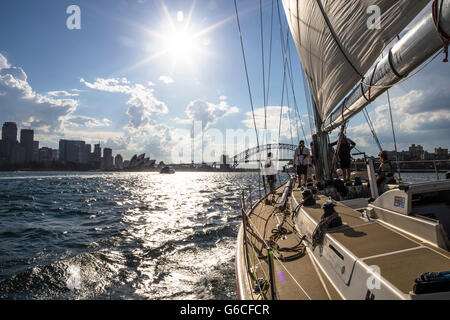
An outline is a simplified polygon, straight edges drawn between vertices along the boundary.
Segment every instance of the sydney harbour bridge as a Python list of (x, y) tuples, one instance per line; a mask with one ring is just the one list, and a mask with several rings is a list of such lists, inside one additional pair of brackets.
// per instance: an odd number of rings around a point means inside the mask
[(297, 146), (290, 144), (277, 143), (275, 144), (268, 144), (246, 149), (242, 152), (237, 154), (230, 159), (230, 164), (232, 168), (236, 168), (240, 165), (248, 163), (257, 163), (260, 161), (264, 161), (267, 157), (267, 152), (272, 152), (275, 160), (282, 162), (288, 162), (293, 160), (294, 152)]

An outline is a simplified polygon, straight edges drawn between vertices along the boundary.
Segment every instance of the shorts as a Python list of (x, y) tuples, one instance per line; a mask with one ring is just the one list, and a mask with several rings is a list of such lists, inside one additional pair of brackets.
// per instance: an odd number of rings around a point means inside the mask
[(300, 175), (307, 175), (308, 166), (306, 165), (297, 165), (297, 174)]
[(351, 158), (344, 158), (346, 159), (341, 159), (340, 162), (340, 168), (343, 169), (350, 169), (351, 165)]

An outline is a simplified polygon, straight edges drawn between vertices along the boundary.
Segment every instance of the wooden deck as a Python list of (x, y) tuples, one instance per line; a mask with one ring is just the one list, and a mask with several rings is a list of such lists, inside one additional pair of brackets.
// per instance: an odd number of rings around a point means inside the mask
[[(370, 221), (362, 220), (361, 213), (337, 202), (336, 209), (343, 221), (343, 226), (327, 231), (329, 235), (360, 261), (370, 266), (375, 265), (380, 268), (382, 277), (404, 294), (408, 294), (412, 291), (415, 279), (425, 272), (450, 270), (450, 253), (444, 250), (439, 249), (403, 233), (375, 220)], [(323, 300), (343, 298), (329, 280), (313, 257), (311, 252), (308, 248), (303, 256), (292, 261), (283, 262), (279, 253), (274, 252), (273, 265), (273, 279), (275, 295), (274, 299), (291, 300), (302, 299)], [(249, 264), (255, 266), (252, 270), (254, 280), (259, 278), (269, 280), (268, 253), (266, 248), (273, 233), (277, 228), (277, 223), (274, 214), (277, 205), (268, 205), (262, 202), (249, 214), (249, 227), (247, 231), (248, 240), (246, 245)], [(282, 225), (291, 233), (284, 240), (280, 239), (276, 242), (280, 247), (285, 248), (293, 247), (299, 243), (302, 236), (295, 230), (291, 215), (287, 216)], [(328, 199), (322, 196), (314, 207), (303, 207), (308, 216), (317, 224), (323, 213), (321, 206)], [(262, 295), (254, 293), (248, 298), (259, 299), (264, 298), (271, 299), (270, 289), (266, 287)], [(292, 195), (299, 203), (301, 199), (301, 191), (295, 187)], [(278, 189), (276, 197), (279, 201), (284, 187)], [(287, 256), (294, 253), (286, 253), (282, 252), (281, 255)], [(278, 213), (279, 220), (283, 220), (283, 215)]]
[[(279, 253), (274, 252), (273, 264), (273, 268), (275, 299), (288, 300), (320, 300), (341, 299), (338, 293), (314, 261), (310, 256), (310, 252), (306, 251), (304, 256), (292, 261), (282, 262)], [(265, 279), (269, 282), (268, 252), (266, 248), (272, 234), (272, 230), (277, 229), (277, 221), (273, 215), (276, 205), (268, 205), (262, 202), (253, 210), (249, 216), (249, 223), (250, 227), (247, 230), (247, 235), (249, 240), (247, 244), (248, 256), (251, 265), (257, 265), (253, 270), (255, 280), (260, 278)], [(276, 243), (282, 248), (286, 248), (293, 247), (300, 243), (301, 236), (295, 230), (292, 222), (291, 217), (287, 217), (283, 224), (284, 228), (293, 234), (286, 235), (286, 239), (281, 239)], [(284, 188), (280, 188), (277, 192), (276, 198), (279, 202)], [(266, 299), (272, 299), (270, 290), (266, 289), (264, 293)], [(252, 298), (257, 299), (263, 298), (260, 295), (253, 293)], [(296, 253), (280, 253), (285, 257)], [(279, 220), (283, 219), (282, 215), (278, 214)], [(264, 238), (264, 242), (259, 240)]]

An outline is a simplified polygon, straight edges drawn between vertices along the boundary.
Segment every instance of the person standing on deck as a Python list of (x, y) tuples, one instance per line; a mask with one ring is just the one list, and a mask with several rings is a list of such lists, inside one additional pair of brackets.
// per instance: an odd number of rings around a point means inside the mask
[[(345, 183), (349, 181), (350, 179), (351, 171), (350, 166), (351, 168), (351, 151), (356, 145), (356, 143), (350, 139), (343, 135), (342, 141), (340, 145), (340, 149), (338, 150), (338, 154), (340, 161), (340, 167), (343, 171), (343, 178), (344, 178), (343, 182)], [(333, 143), (332, 142), (331, 146), (337, 145), (339, 141), (337, 141)]]
[(299, 187), (300, 186), (302, 185), (302, 180), (304, 180), (305, 185), (307, 181), (308, 165), (310, 165), (310, 153), (309, 149), (305, 146), (305, 144), (303, 140), (301, 140), (298, 147), (296, 148), (293, 161), (297, 171)]
[(270, 189), (270, 193), (272, 196), (272, 201), (274, 201), (275, 191), (275, 186), (277, 170), (276, 166), (273, 160), (273, 157), (272, 152), (268, 152), (267, 158), (264, 167), (263, 175), (265, 175), (269, 184)]

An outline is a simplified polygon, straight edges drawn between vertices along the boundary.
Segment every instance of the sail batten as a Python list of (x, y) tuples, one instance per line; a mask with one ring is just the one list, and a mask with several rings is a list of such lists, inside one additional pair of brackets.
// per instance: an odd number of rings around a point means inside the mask
[[(429, 0), (347, 0), (343, 1), (331, 0), (282, 0), (292, 35), (305, 72), (308, 76), (309, 85), (322, 123), (337, 105), (361, 79), (362, 75), (366, 73), (389, 43), (412, 21), (429, 2)], [(373, 15), (368, 9), (372, 6), (379, 8), (380, 16), (379, 23), (368, 25)]]

